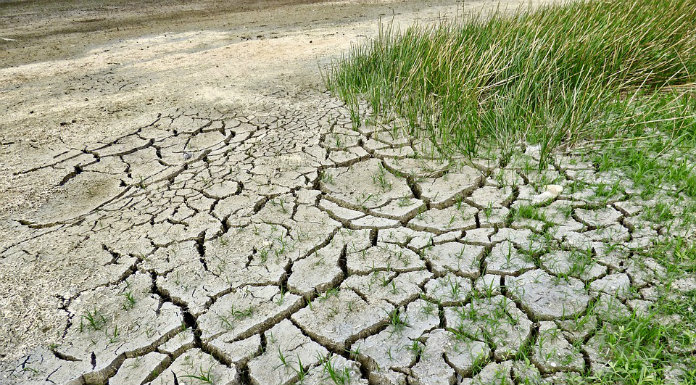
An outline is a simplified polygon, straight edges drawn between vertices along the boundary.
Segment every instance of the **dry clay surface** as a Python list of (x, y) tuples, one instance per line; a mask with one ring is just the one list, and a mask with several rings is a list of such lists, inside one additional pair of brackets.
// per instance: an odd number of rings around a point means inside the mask
[[(360, 23), (344, 29), (351, 39), (319, 28), (308, 33), (316, 48), (300, 51), (297, 34), (270, 40), (225, 44), (225, 32), (196, 32), (121, 42), (77, 58), (0, 69), (0, 79), (7, 80), (11, 126), (3, 126), (3, 179), (10, 199), (4, 199), (0, 259), (2, 384), (198, 384), (205, 380), (217, 384), (486, 384), (500, 382), (564, 383), (566, 374), (608, 370), (602, 327), (622, 315), (647, 309), (656, 296), (662, 266), (641, 253), (648, 245), (671, 236), (693, 237), (694, 229), (674, 223), (654, 224), (642, 214), (656, 203), (640, 199), (640, 191), (618, 173), (600, 173), (580, 157), (557, 154), (548, 168), (538, 171), (538, 147), (524, 147), (510, 159), (443, 158), (433, 142), (395, 134), (394, 124), (353, 126), (347, 108), (327, 94), (309, 88), (294, 71), (316, 75), (316, 56), (332, 54), (375, 25)], [(35, 113), (66, 122), (57, 129), (24, 126)], [(432, 20), (446, 7), (409, 15), (407, 21), (426, 14)], [(46, 88), (54, 79), (68, 79), (69, 88)], [(696, 347), (668, 341), (671, 349), (693, 352)]]

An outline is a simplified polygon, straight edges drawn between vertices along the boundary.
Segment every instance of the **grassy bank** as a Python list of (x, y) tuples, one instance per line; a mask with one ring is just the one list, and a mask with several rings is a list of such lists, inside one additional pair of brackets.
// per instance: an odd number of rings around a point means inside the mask
[[(405, 119), (411, 134), (431, 136), (452, 150), (475, 154), (491, 144), (505, 149), (522, 142), (541, 145), (544, 155), (559, 147), (611, 145), (617, 148), (655, 146), (666, 148), (693, 147), (696, 135), (696, 97), (692, 83), (696, 75), (696, 0), (619, 0), (615, 1), (580, 1), (509, 13), (498, 12), (487, 17), (466, 16), (462, 22), (431, 27), (414, 26), (400, 33), (384, 26), (378, 38), (363, 46), (357, 47), (325, 73), (329, 88), (351, 106), (356, 122), (360, 120), (356, 104), (361, 100), (368, 102), (374, 114), (384, 116), (396, 115)], [(696, 183), (691, 182), (691, 193), (696, 196)]]

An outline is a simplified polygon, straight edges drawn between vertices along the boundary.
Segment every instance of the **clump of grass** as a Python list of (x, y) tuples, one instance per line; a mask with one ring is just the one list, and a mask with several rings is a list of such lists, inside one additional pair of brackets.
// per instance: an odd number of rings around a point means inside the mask
[[(661, 280), (665, 286), (658, 288), (658, 297), (646, 311), (623, 315), (618, 315), (610, 322), (604, 322), (598, 331), (598, 350), (605, 355), (607, 370), (597, 373), (588, 372), (568, 383), (571, 384), (696, 384), (696, 357), (692, 352), (696, 336), (696, 319), (694, 312), (696, 305), (696, 289), (679, 292), (671, 287), (673, 280), (692, 276), (696, 265), (696, 245), (679, 238), (653, 245), (646, 254), (656, 258), (665, 269), (665, 273)], [(667, 380), (669, 372), (676, 367), (684, 369), (678, 379)]]
[(546, 222), (546, 217), (542, 211), (538, 207), (530, 205), (523, 205), (518, 207), (515, 213), (517, 217), (524, 219), (538, 220), (539, 221)]
[(535, 10), (521, 10), (510, 15), (500, 12), (487, 16), (466, 16), (463, 23), (411, 27), (401, 33), (382, 26), (379, 36), (367, 45), (354, 47), (349, 55), (329, 68), (325, 76), (329, 88), (348, 104), (355, 120), (360, 100), (366, 100), (375, 115), (396, 115), (404, 119), (411, 134), (426, 134), (449, 149), (475, 154), (483, 147), (495, 144), (509, 148), (520, 142), (542, 144), (542, 158), (554, 149), (590, 142), (596, 144), (648, 137), (661, 137), (672, 147), (689, 140), (693, 145), (696, 135), (696, 99), (692, 83), (696, 74), (696, 2), (692, 0), (597, 0), (572, 2), (541, 7)]

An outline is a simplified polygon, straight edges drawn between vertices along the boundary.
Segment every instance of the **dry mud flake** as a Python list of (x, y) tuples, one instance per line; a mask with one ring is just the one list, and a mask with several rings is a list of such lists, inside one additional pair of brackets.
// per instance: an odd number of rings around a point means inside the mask
[(529, 312), (537, 319), (542, 320), (565, 319), (577, 316), (585, 310), (591, 297), (586, 292), (582, 282), (574, 278), (561, 278), (552, 276), (540, 270), (533, 270), (516, 277), (510, 277), (506, 279), (506, 283), (512, 296), (522, 304), (523, 308)]
[(312, 302), (312, 305), (304, 308), (292, 315), (292, 320), (300, 326), (302, 330), (314, 339), (335, 351), (345, 350), (350, 343), (373, 333), (388, 323), (389, 314), (394, 310), (394, 306), (385, 301), (379, 301), (373, 304), (368, 303), (350, 289), (343, 289), (332, 292), (328, 292)]

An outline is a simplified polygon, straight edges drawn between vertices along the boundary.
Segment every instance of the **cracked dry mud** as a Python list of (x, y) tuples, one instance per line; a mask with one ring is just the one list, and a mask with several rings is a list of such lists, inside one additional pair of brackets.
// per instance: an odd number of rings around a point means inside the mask
[[(84, 148), (66, 150), (45, 163), (25, 168), (24, 173), (48, 172), (57, 176), (60, 187), (88, 186), (79, 207), (60, 207), (48, 221), (30, 217), (16, 218), (12, 237), (0, 244), (2, 268), (21, 271), (24, 262), (56, 254), (79, 260), (90, 269), (52, 264), (73, 281), (86, 274), (82, 284), (51, 299), (63, 323), (54, 344), (35, 348), (1, 369), (0, 383), (106, 384), (195, 384), (206, 377), (216, 384), (333, 384), (328, 367), (354, 384), (488, 384), (506, 380), (518, 383), (564, 383), (567, 374), (606, 370), (602, 327), (618, 315), (649, 308), (662, 274), (661, 267), (642, 252), (646, 245), (680, 233), (693, 237), (695, 229), (652, 223), (641, 214), (657, 203), (640, 199), (640, 190), (616, 173), (600, 173), (580, 156), (557, 153), (547, 169), (538, 172), (539, 148), (524, 146), (508, 160), (440, 156), (435, 142), (400, 135), (395, 124), (354, 126), (347, 109), (327, 93), (307, 92), (292, 96), (302, 104), (286, 103), (287, 95), (272, 93), (263, 96), (272, 101), (249, 112), (172, 108), (107, 143), (87, 143)], [(688, 354), (696, 348), (672, 342), (671, 348)], [(609, 197), (601, 186), (618, 185)], [(536, 215), (519, 216), (523, 210), (533, 210)], [(518, 359), (524, 349), (530, 360)]]
[[(457, 158), (440, 160), (429, 141), (405, 138), (385, 128), (366, 126), (354, 129), (345, 109), (325, 93), (311, 112), (276, 106), (254, 117), (172, 110), (113, 142), (66, 153), (34, 169), (49, 168), (63, 175), (61, 184), (86, 183), (103, 174), (119, 175), (111, 196), (74, 218), (48, 223), (22, 221), (22, 238), (1, 249), (5, 261), (38, 255), (46, 244), (67, 243), (71, 251), (102, 266), (91, 289), (63, 294), (57, 299), (67, 321), (58, 344), (30, 353), (4, 374), (12, 382), (93, 383), (192, 383), (195, 376), (210, 376), (218, 384), (278, 384), (331, 382), (324, 367), (344, 368), (354, 383), (395, 384), (487, 383), (497, 376), (562, 383), (564, 373), (602, 369), (601, 341), (596, 321), (584, 331), (576, 330), (577, 320), (591, 313), (608, 323), (618, 310), (627, 312), (650, 299), (648, 292), (660, 277), (659, 265), (632, 266), (644, 244), (670, 234), (639, 218), (643, 203), (627, 181), (612, 199), (600, 199), (590, 192), (595, 181), (608, 178), (573, 156), (558, 155), (544, 176), (525, 174), (526, 164), (535, 162), (535, 147), (529, 147), (503, 166), (493, 160)], [(546, 219), (540, 224), (511, 215), (511, 208), (535, 207)], [(514, 361), (521, 349), (531, 349), (531, 362)], [(582, 180), (590, 191), (570, 192)]]

